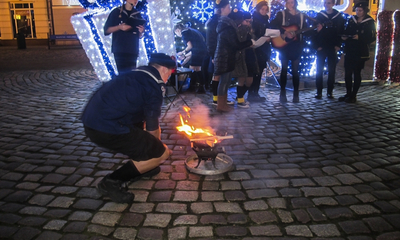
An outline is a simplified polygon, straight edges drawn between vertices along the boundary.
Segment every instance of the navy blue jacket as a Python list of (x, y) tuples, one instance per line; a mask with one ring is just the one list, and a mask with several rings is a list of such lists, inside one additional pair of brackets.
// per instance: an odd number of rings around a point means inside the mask
[[(134, 26), (131, 30), (127, 31), (122, 31), (122, 30), (112, 33), (112, 53), (126, 53), (135, 55), (139, 55), (139, 34), (138, 29)], [(133, 10), (128, 12), (125, 7), (121, 14), (119, 18), (121, 7), (117, 8), (113, 9), (109, 15), (107, 20), (104, 26), (104, 32), (106, 36), (110, 34), (106, 34), (106, 30), (110, 27), (116, 26), (122, 23), (126, 23), (127, 24), (135, 19), (142, 19), (141, 14), (135, 9), (131, 9)]]
[(317, 14), (316, 20), (323, 25), (323, 27), (320, 32), (315, 31), (316, 33), (312, 39), (312, 44), (315, 49), (321, 48), (324, 49), (334, 49), (334, 46), (341, 47), (342, 42), (341, 38), (341, 34), (343, 33), (345, 21), (341, 13), (334, 9), (333, 8), (333, 13), (329, 15), (326, 11), (322, 11)]
[[(132, 127), (139, 123), (146, 122), (146, 130), (151, 131), (155, 130), (159, 128), (159, 118), (161, 114), (161, 108), (163, 100), (163, 92), (165, 92), (165, 86), (157, 69), (150, 66), (143, 66), (125, 74), (117, 76), (112, 80), (102, 85), (94, 94), (89, 101), (82, 115), (82, 121), (85, 126), (101, 132), (112, 134), (121, 134), (128, 133)], [(146, 73), (140, 70), (149, 71), (157, 80)]]

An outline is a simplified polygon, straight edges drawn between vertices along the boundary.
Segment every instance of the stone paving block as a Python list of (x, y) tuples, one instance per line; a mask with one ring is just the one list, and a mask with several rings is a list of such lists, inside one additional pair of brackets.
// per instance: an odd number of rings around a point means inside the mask
[(285, 178), (296, 177), (304, 177), (305, 175), (300, 169), (294, 168), (292, 169), (276, 169), (275, 171), (281, 176)]
[(376, 237), (376, 240), (394, 240), (399, 239), (400, 233), (400, 231), (396, 231), (387, 233), (380, 234), (380, 235)]
[(339, 195), (354, 195), (359, 193), (360, 192), (353, 187), (351, 186), (334, 186), (336, 187), (332, 187), (332, 190), (338, 194)]
[(198, 217), (195, 215), (181, 215), (176, 218), (173, 223), (173, 226), (182, 225), (196, 225), (198, 222)]
[(174, 189), (176, 185), (176, 181), (168, 180), (160, 180), (158, 181), (157, 181), (155, 185), (154, 184), (155, 189)]
[(85, 222), (70, 222), (64, 227), (63, 232), (80, 233), (82, 233), (85, 229), (87, 225), (87, 223)]
[(77, 211), (73, 212), (69, 217), (68, 220), (77, 221), (86, 221), (90, 219), (93, 215), (92, 213), (84, 211)]
[(331, 197), (321, 197), (317, 198), (313, 198), (312, 200), (316, 206), (320, 206), (322, 205), (329, 206), (333, 206), (338, 205), (338, 202), (334, 199)]
[(62, 220), (50, 220), (43, 228), (43, 229), (50, 230), (61, 230), (67, 222), (68, 221)]
[[(263, 170), (253, 169), (255, 170), (250, 170), (250, 171), (254, 178), (278, 178), (279, 176), (275, 171), (269, 170)], [(231, 180), (236, 180), (234, 179), (233, 179)], [(250, 179), (249, 177), (248, 179)], [(237, 180), (239, 180), (238, 178)]]
[(371, 217), (369, 218), (363, 218), (362, 220), (367, 223), (370, 229), (375, 232), (384, 232), (393, 230), (393, 227), (386, 221), (381, 217)]
[(355, 204), (360, 202), (353, 196), (349, 195), (344, 195), (342, 196), (336, 196), (335, 198), (339, 203), (341, 205), (350, 205)]
[(333, 237), (340, 236), (340, 233), (336, 226), (333, 224), (318, 224), (314, 225), (309, 225), (309, 227), (313, 233), (319, 237)]
[(241, 183), (244, 189), (254, 189), (265, 188), (265, 185), (263, 181), (261, 180), (249, 180), (247, 181), (242, 181)]
[(186, 204), (172, 203), (159, 203), (156, 208), (156, 212), (173, 213), (187, 213), (187, 206)]
[(171, 195), (172, 195), (172, 191), (159, 191), (155, 192), (152, 192), (149, 196), (149, 201), (154, 202), (165, 202), (170, 201)]
[(224, 197), (223, 192), (209, 191), (205, 191), (207, 192), (201, 192), (201, 200), (204, 201), (221, 201), (225, 200)]
[(212, 213), (214, 211), (213, 208), (213, 206), (211, 202), (195, 202), (197, 203), (192, 203), (190, 207), (194, 214)]
[(285, 209), (287, 208), (287, 204), (285, 199), (283, 198), (269, 198), (267, 201), (269, 206), (272, 208), (278, 208)]
[(16, 212), (25, 207), (26, 206), (21, 204), (15, 203), (4, 203), (4, 202), (0, 204), (0, 211), (3, 212), (13, 213)]
[(303, 178), (301, 179), (292, 179), (290, 180), (293, 187), (301, 187), (314, 186), (316, 185), (311, 179), (307, 178)]
[(365, 182), (378, 182), (383, 180), (374, 174), (370, 172), (362, 172), (360, 173), (355, 173), (355, 176), (359, 178)]
[(213, 232), (213, 228), (210, 226), (201, 226), (197, 227), (189, 227), (189, 237), (191, 238), (208, 237), (212, 237), (214, 236)]
[(266, 223), (277, 222), (278, 220), (278, 219), (275, 214), (274, 214), (270, 211), (255, 211), (249, 213), (249, 218), (254, 222), (257, 224), (262, 224)]
[(275, 189), (259, 189), (255, 190), (250, 190), (246, 191), (247, 194), (250, 199), (268, 198), (274, 197), (278, 197), (279, 195)]
[(370, 231), (366, 225), (361, 221), (359, 220), (355, 220), (357, 221), (347, 221), (339, 222), (339, 226), (348, 234), (366, 234), (370, 233)]
[(301, 190), (302, 191), (304, 192), (305, 197), (325, 197), (334, 195), (334, 193), (330, 188), (324, 187), (302, 187)]
[(237, 237), (244, 236), (247, 234), (247, 230), (245, 227), (235, 226), (225, 226), (221, 227), (216, 227), (216, 230), (215, 228), (216, 235), (223, 237), (230, 237), (228, 236)]
[(242, 201), (246, 200), (246, 195), (241, 191), (225, 191), (224, 195), (226, 200), (229, 201)]
[(162, 240), (163, 238), (163, 230), (159, 229), (149, 228), (140, 228), (137, 234), (137, 238), (140, 239), (147, 239), (158, 240)]
[(93, 210), (98, 209), (103, 202), (104, 201), (99, 200), (89, 199), (79, 199), (73, 206), (74, 208), (86, 210)]
[(45, 177), (41, 179), (41, 182), (45, 183), (54, 184), (58, 184), (63, 181), (66, 177), (65, 175), (50, 173), (45, 176)]
[(114, 230), (114, 228), (108, 227), (103, 226), (94, 224), (90, 224), (87, 229), (87, 231), (92, 233), (99, 234), (105, 236), (107, 236), (111, 234)]
[(0, 178), (2, 179), (14, 181), (17, 181), (24, 177), (24, 174), (18, 173), (10, 172), (5, 174)]
[(171, 219), (171, 215), (169, 214), (147, 214), (144, 222), (143, 226), (164, 227), (166, 227), (169, 223)]
[(65, 194), (65, 195), (73, 193), (77, 191), (78, 189), (77, 187), (63, 186), (61, 187), (57, 187), (55, 188), (50, 192), (54, 193)]
[(232, 224), (246, 224), (248, 222), (247, 215), (243, 214), (232, 214), (227, 217), (227, 221)]
[(311, 219), (307, 212), (303, 209), (295, 209), (297, 210), (293, 210), (292, 212), (295, 216), (298, 221), (302, 223), (306, 223), (310, 221), (311, 221)]
[(274, 225), (266, 225), (264, 226), (250, 226), (249, 229), (252, 235), (255, 236), (281, 236), (283, 235), (278, 226)]
[(25, 182), (23, 183), (21, 183), (16, 186), (16, 188), (26, 190), (33, 190), (39, 187), (41, 185), (37, 183)]
[(221, 190), (225, 191), (226, 190), (239, 190), (241, 189), (241, 185), (240, 182), (236, 181), (222, 181), (221, 184)]
[(280, 188), (289, 187), (289, 180), (285, 179), (265, 179), (264, 182), (265, 186), (269, 188)]
[(212, 224), (219, 225), (225, 225), (227, 224), (227, 220), (221, 215), (202, 215), (200, 219), (200, 223), (204, 225), (208, 225)]
[(291, 236), (308, 237), (313, 237), (313, 235), (309, 228), (307, 226), (303, 225), (293, 225), (285, 227), (285, 232), (286, 230), (287, 235)]
[(230, 213), (243, 213), (243, 211), (238, 203), (219, 202), (218, 202), (216, 202), (215, 201), (214, 206), (217, 212)]
[(36, 236), (40, 234), (41, 231), (38, 229), (30, 227), (21, 227), (23, 228), (19, 228), (18, 232), (13, 235), (13, 239), (32, 239)]
[(371, 194), (373, 194), (376, 198), (384, 200), (391, 200), (398, 199), (398, 197), (390, 191), (384, 190), (380, 191), (372, 191)]
[(248, 211), (261, 210), (265, 210), (269, 208), (268, 204), (263, 200), (258, 200), (254, 201), (250, 201), (244, 202), (244, 209)]
[(355, 196), (364, 203), (373, 202), (377, 201), (376, 200), (376, 198), (372, 195), (369, 193), (361, 193), (363, 194), (359, 194)]
[(290, 223), (294, 221), (290, 212), (291, 211), (279, 210), (281, 209), (277, 210), (277, 213), (279, 217), (280, 218), (282, 223)]
[(370, 205), (354, 205), (350, 206), (350, 209), (354, 211), (356, 214), (361, 215), (375, 214), (379, 214), (380, 212), (379, 210), (374, 207)]
[(29, 207), (25, 207), (19, 211), (20, 214), (35, 215), (41, 215), (48, 210), (44, 207), (40, 207), (28, 206)]
[(151, 212), (154, 208), (155, 204), (153, 203), (133, 203), (131, 206), (129, 211), (131, 212), (142, 213), (146, 213)]
[(40, 226), (44, 224), (47, 220), (46, 218), (36, 217), (32, 216), (34, 217), (26, 217), (22, 219), (19, 221), (18, 222), (19, 225), (25, 225), (34, 227), (35, 226)]
[(29, 201), (29, 203), (35, 205), (44, 206), (50, 202), (50, 201), (54, 199), (55, 196), (51, 195), (41, 194), (35, 194)]
[(314, 204), (310, 199), (306, 198), (292, 198), (291, 200), (291, 204), (293, 207), (294, 208), (304, 208), (313, 207), (314, 205)]
[(394, 213), (399, 211), (398, 208), (397, 208), (391, 204), (385, 201), (375, 201), (373, 204), (379, 209), (383, 212), (390, 213)]
[(203, 182), (202, 186), (202, 190), (205, 191), (214, 191), (219, 190), (220, 186), (219, 188), (220, 185), (219, 182)]
[(118, 203), (112, 202), (108, 202), (110, 203), (106, 203), (101, 209), (100, 207), (100, 211), (115, 212), (123, 212), (128, 206), (128, 204)]
[(302, 195), (301, 191), (299, 189), (293, 188), (284, 188), (280, 190), (279, 189), (279, 193), (283, 196), (281, 197), (301, 197)]
[(25, 202), (32, 196), (32, 192), (28, 191), (24, 191), (21, 190), (14, 192), (9, 195), (8, 196), (4, 198), (4, 201), (10, 202), (14, 202), (21, 203)]
[(252, 178), (248, 175), (248, 173), (241, 171), (235, 171), (233, 172), (229, 172), (228, 175), (230, 179), (234, 181), (241, 180), (248, 180)]
[(344, 207), (336, 207), (334, 208), (328, 208), (324, 209), (325, 214), (331, 219), (342, 218), (352, 218), (354, 215), (352, 211), (348, 208)]
[(11, 236), (19, 229), (16, 227), (4, 226), (0, 226), (1, 237), (3, 238), (7, 238), (11, 239)]
[(176, 228), (172, 228), (168, 229), (168, 240), (173, 240), (186, 239), (187, 237), (187, 227), (174, 227)]
[(118, 221), (121, 217), (121, 214), (119, 213), (101, 212), (97, 212), (93, 217), (91, 221), (92, 223), (97, 224), (113, 227)]
[(63, 236), (60, 234), (55, 232), (49, 231), (44, 231), (35, 239), (38, 240), (57, 240), (61, 238)]
[(50, 204), (46, 205), (49, 207), (69, 208), (73, 203), (75, 199), (76, 198), (64, 197), (57, 197), (57, 198), (53, 200)]
[(140, 214), (132, 213), (125, 213), (127, 214), (123, 214), (120, 223), (119, 221), (119, 225), (124, 226), (135, 227), (139, 226), (142, 222), (144, 218), (144, 216)]
[(174, 197), (173, 201), (180, 202), (195, 202), (199, 198), (198, 194), (199, 195), (197, 191), (176, 191)]
[(314, 177), (313, 180), (317, 182), (320, 186), (327, 187), (332, 186), (336, 186), (341, 184), (335, 177), (329, 176), (324, 176), (322, 177)]
[(191, 191), (189, 190), (195, 191), (199, 189), (199, 183), (194, 181), (178, 181), (177, 184), (176, 189), (179, 190), (187, 190)]
[(397, 179), (398, 177), (397, 175), (385, 169), (375, 168), (371, 170), (371, 172), (380, 178), (386, 181)]

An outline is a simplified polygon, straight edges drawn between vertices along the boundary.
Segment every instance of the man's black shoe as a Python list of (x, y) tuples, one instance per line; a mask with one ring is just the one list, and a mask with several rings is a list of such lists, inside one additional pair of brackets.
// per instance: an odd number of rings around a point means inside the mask
[(196, 93), (201, 94), (205, 94), (206, 92), (206, 90), (204, 86), (202, 85), (201, 85), (196, 89)]
[(118, 180), (111, 179), (107, 174), (100, 182), (97, 186), (98, 191), (104, 196), (110, 197), (113, 202), (122, 203), (129, 203), (133, 202), (134, 198), (134, 194), (131, 193), (122, 188), (122, 181)]
[(159, 172), (160, 174), (161, 168), (159, 166), (155, 168), (136, 177), (131, 179), (130, 182), (134, 182), (139, 180), (144, 177), (149, 177), (149, 178), (158, 174)]
[(348, 95), (347, 94), (343, 96), (338, 98), (338, 101), (342, 102), (345, 101), (346, 98), (348, 98)]
[(250, 102), (265, 102), (266, 100), (266, 98), (264, 97), (262, 97), (258, 95), (251, 95), (253, 96), (248, 96), (247, 100)]
[(328, 93), (327, 96), (327, 98), (331, 99), (335, 98), (334, 97), (332, 93)]
[(356, 101), (357, 101), (355, 97), (349, 97), (344, 100), (346, 103), (356, 103)]
[(322, 99), (322, 94), (319, 93), (315, 94), (314, 98), (315, 97), (317, 99)]

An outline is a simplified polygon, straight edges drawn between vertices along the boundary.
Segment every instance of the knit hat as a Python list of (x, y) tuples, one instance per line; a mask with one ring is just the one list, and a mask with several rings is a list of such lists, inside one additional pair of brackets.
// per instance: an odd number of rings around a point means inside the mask
[(243, 11), (243, 19), (251, 19), (252, 17), (250, 13), (245, 11)]
[(215, 8), (222, 8), (229, 4), (229, 0), (216, 0), (215, 3)]
[(161, 66), (168, 67), (166, 68), (172, 69), (176, 68), (176, 63), (172, 58), (172, 57), (164, 53), (152, 53), (150, 56), (149, 64), (157, 64)]
[(235, 8), (231, 12), (228, 16), (230, 18), (235, 21), (235, 23), (239, 25), (244, 20), (244, 16), (243, 11), (241, 11)]

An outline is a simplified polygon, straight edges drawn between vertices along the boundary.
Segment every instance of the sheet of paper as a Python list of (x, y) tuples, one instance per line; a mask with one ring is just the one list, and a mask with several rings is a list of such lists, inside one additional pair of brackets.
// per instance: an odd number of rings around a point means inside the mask
[(280, 30), (276, 29), (266, 29), (264, 37), (265, 36), (267, 36), (273, 38), (280, 36), (281, 32), (280, 34)]

